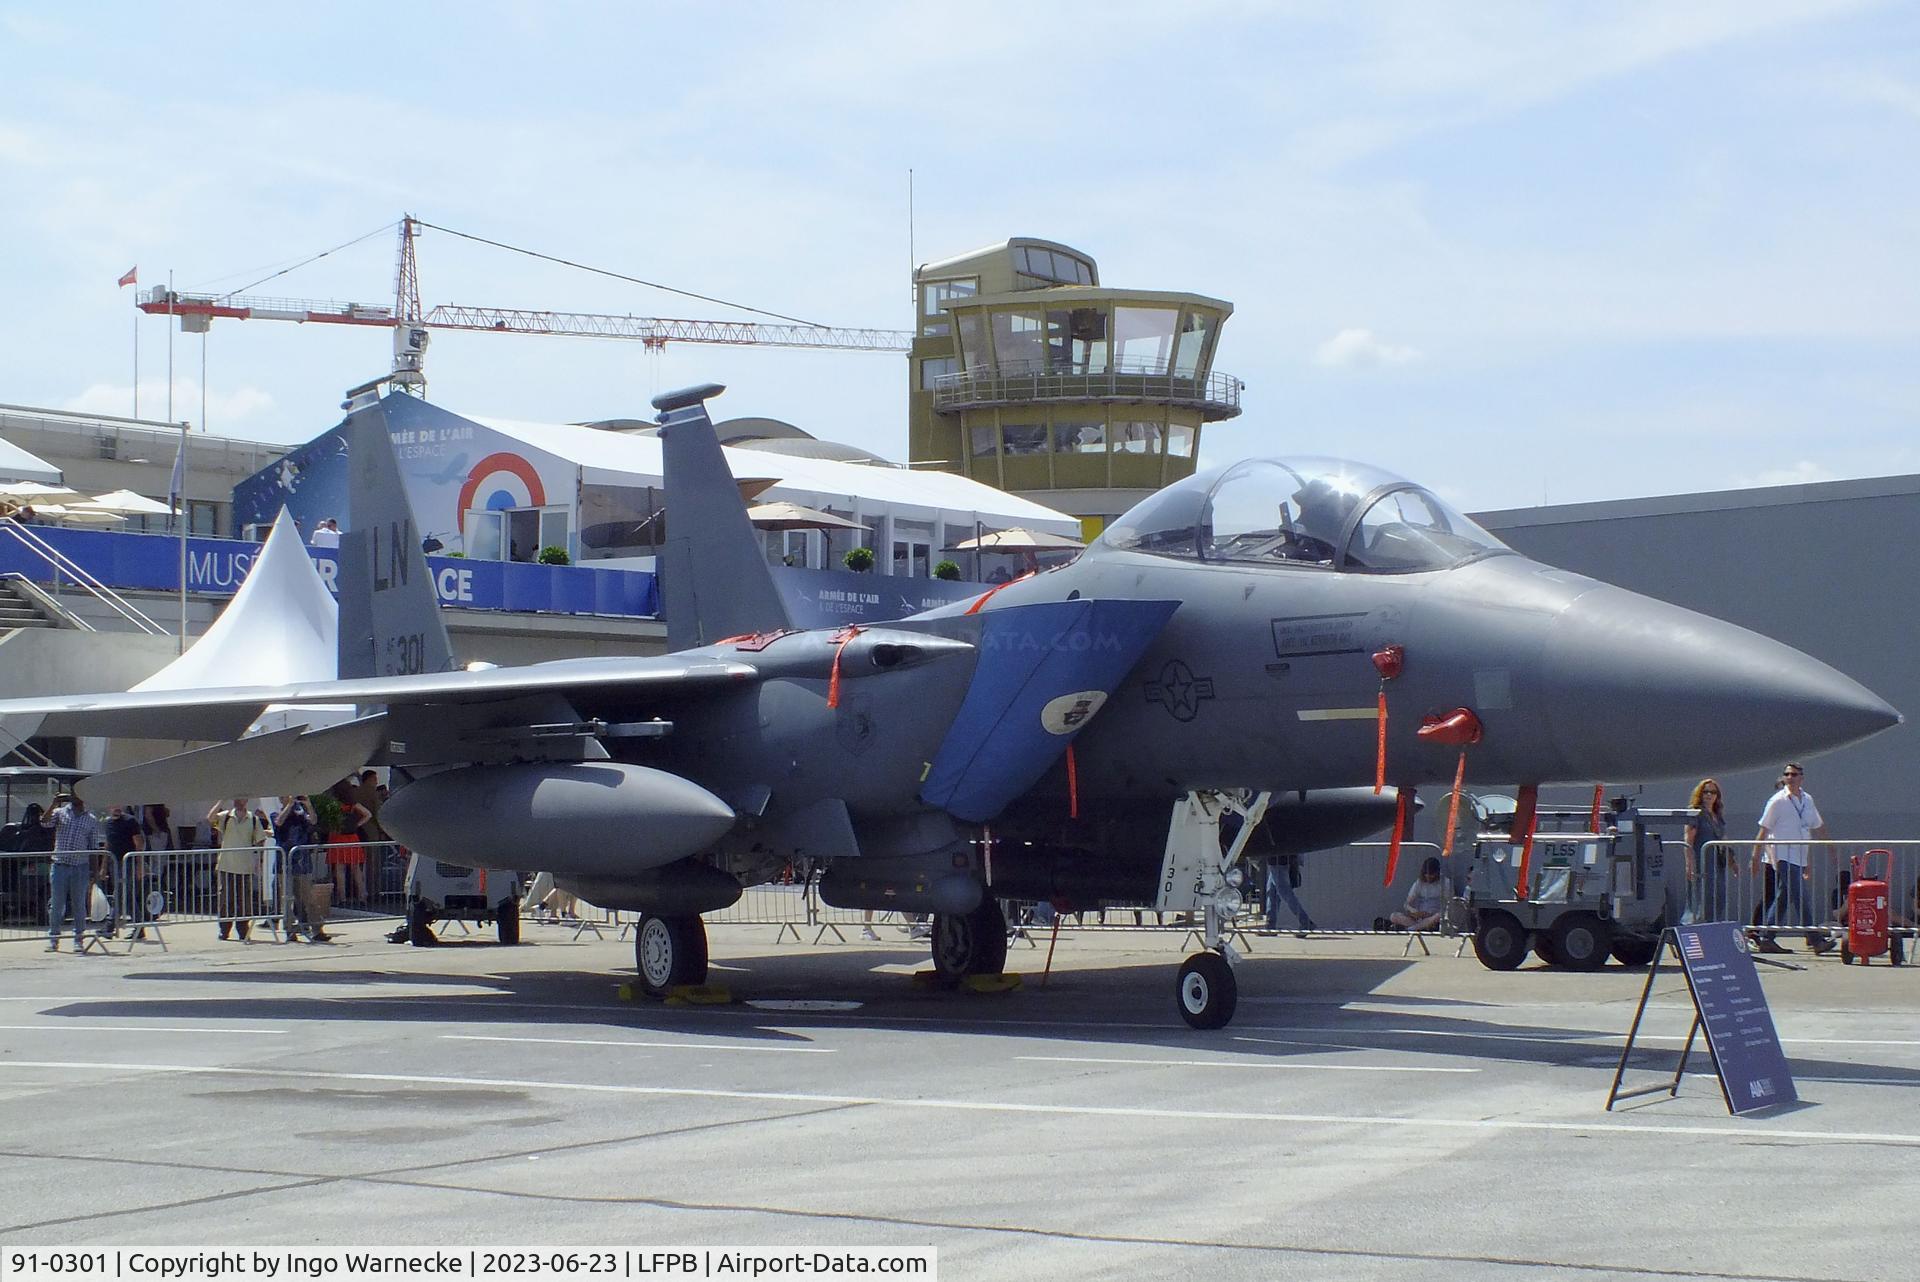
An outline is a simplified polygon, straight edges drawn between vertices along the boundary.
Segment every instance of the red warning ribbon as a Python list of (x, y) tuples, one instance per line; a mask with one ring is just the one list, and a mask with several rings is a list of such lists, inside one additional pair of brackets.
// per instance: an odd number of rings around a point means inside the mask
[(850, 625), (833, 636), (832, 640), (836, 647), (831, 667), (827, 703), (829, 709), (836, 709), (839, 705), (842, 655), (847, 645), (862, 630), (856, 625)]
[(1598, 783), (1594, 786), (1589, 832), (1599, 833), (1604, 797), (1604, 784)]
[(1516, 875), (1516, 898), (1523, 901), (1529, 899), (1530, 864), (1538, 820), (1537, 805), (1538, 785), (1524, 785), (1519, 791), (1511, 836), (1521, 839), (1522, 847)]
[(1396, 791), (1396, 806), (1395, 819), (1382, 886), (1391, 886), (1395, 878), (1402, 845), (1412, 808), (1414, 789), (1401, 788)]
[(1065, 759), (1069, 796), (1069, 817), (1077, 820), (1079, 811), (1078, 802), (1077, 767), (1073, 744), (1070, 740), (1066, 747)]
[(1397, 645), (1390, 645), (1374, 653), (1371, 658), (1381, 678), (1377, 704), (1376, 761), (1376, 775), (1373, 792), (1377, 796), (1383, 792), (1385, 784), (1388, 718), (1386, 683), (1399, 676), (1404, 666), (1404, 649)]

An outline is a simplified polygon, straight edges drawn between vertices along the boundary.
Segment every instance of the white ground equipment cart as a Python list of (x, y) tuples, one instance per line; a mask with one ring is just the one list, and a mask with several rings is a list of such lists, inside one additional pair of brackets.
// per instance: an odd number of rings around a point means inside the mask
[(436, 921), (461, 921), (496, 926), (501, 945), (517, 945), (520, 941), (519, 901), (523, 886), (518, 872), (510, 870), (470, 868), (426, 858), (416, 852), (410, 856), (406, 880), (406, 941), (417, 947), (438, 943), (432, 927)]

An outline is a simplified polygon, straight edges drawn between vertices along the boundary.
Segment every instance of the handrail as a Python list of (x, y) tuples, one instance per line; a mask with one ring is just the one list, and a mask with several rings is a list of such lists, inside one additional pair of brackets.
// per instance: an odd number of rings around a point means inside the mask
[[(30, 766), (42, 768), (55, 768), (56, 764), (51, 757), (31, 746), (27, 739), (16, 735), (0, 721), (0, 749), (5, 749), (0, 754), (0, 760), (9, 755), (17, 756)], [(7, 746), (10, 740), (12, 746)]]
[(0, 575), (0, 579), (15, 589), (26, 593), (38, 608), (53, 613), (61, 625), (91, 632), (98, 632), (91, 624), (42, 589), (27, 576), (17, 570)]
[(1199, 403), (1230, 415), (1239, 413), (1242, 382), (1235, 376), (1217, 371), (1179, 371), (1162, 361), (1120, 358), (1099, 369), (1041, 360), (999, 362), (940, 376), (934, 382), (936, 408), (947, 409), (982, 402), (1072, 400), (1099, 397), (1160, 400), (1179, 403)]
[(56, 570), (66, 574), (91, 595), (101, 601), (140, 631), (157, 636), (171, 635), (169, 631), (132, 605), (46, 541), (33, 533), (14, 517), (0, 517), (0, 530), (10, 535)]

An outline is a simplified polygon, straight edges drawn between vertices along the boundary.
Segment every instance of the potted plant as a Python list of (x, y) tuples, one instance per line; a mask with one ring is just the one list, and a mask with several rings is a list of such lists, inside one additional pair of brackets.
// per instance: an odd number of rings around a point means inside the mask
[(961, 577), (961, 571), (957, 563), (950, 559), (943, 559), (933, 568), (933, 577), (940, 580), (951, 581), (958, 581)]
[(847, 552), (842, 560), (848, 570), (859, 573), (872, 571), (875, 559), (872, 549), (865, 547), (856, 547)]
[(548, 545), (543, 547), (538, 555), (539, 564), (562, 566), (570, 565), (570, 557), (566, 549), (557, 545)]

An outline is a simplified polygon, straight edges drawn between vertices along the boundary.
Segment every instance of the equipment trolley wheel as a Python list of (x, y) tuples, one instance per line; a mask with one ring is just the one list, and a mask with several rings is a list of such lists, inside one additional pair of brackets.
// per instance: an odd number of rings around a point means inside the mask
[(1488, 969), (1509, 971), (1518, 967), (1524, 959), (1527, 949), (1527, 933), (1513, 915), (1503, 912), (1492, 912), (1483, 916), (1480, 926), (1473, 936), (1473, 949), (1478, 960)]
[(968, 914), (934, 914), (932, 929), (932, 959), (937, 972), (946, 979), (957, 979), (965, 976), (999, 974), (1004, 970), (1007, 951), (1007, 925), (998, 900), (988, 896)]
[(517, 903), (510, 901), (499, 906), (496, 913), (497, 937), (500, 944), (504, 946), (514, 946), (519, 944), (521, 938), (519, 908)]
[(407, 939), (410, 945), (417, 947), (431, 947), (439, 941), (431, 929), (431, 917), (428, 907), (423, 900), (416, 898), (409, 902), (406, 921), (407, 925)]
[(1596, 914), (1581, 912), (1563, 914), (1555, 923), (1552, 930), (1553, 951), (1560, 965), (1576, 971), (1594, 971), (1604, 967), (1612, 944), (1612, 933), (1608, 924)]
[(698, 916), (645, 914), (641, 918), (635, 940), (636, 966), (642, 990), (651, 997), (664, 998), (675, 987), (703, 983), (706, 976), (708, 960), (707, 938), (702, 919)]
[(1181, 1016), (1188, 1025), (1197, 1029), (1219, 1029), (1231, 1020), (1237, 1005), (1237, 982), (1230, 964), (1220, 953), (1210, 951), (1195, 954), (1186, 959), (1180, 967), (1177, 983), (1177, 1000)]

